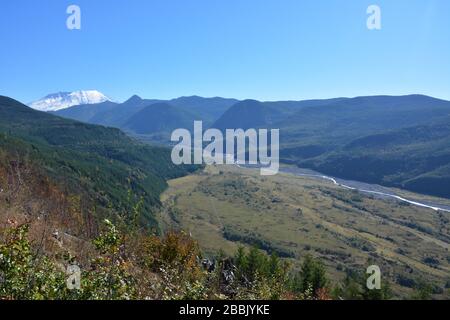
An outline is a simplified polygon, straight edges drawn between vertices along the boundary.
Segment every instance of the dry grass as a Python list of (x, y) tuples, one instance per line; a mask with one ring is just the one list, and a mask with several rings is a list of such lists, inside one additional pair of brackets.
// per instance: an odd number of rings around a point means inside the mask
[[(446, 216), (430, 210), (403, 204), (393, 200), (383, 200), (340, 188), (329, 183), (302, 177), (280, 174), (274, 177), (262, 177), (255, 171), (226, 166), (209, 166), (202, 173), (170, 181), (170, 188), (163, 196), (165, 206), (160, 217), (163, 225), (169, 228), (175, 225), (190, 232), (206, 252), (213, 253), (220, 249), (231, 255), (239, 244), (224, 237), (224, 229), (232, 230), (235, 234), (265, 241), (277, 248), (295, 253), (294, 264), (309, 252), (323, 259), (332, 277), (337, 280), (342, 279), (346, 267), (365, 271), (369, 260), (375, 261), (394, 283), (399, 274), (416, 279), (423, 278), (442, 287), (450, 277), (450, 227)], [(410, 289), (393, 285), (398, 296), (410, 295)], [(435, 258), (440, 262), (433, 266), (426, 262), (427, 257)]]

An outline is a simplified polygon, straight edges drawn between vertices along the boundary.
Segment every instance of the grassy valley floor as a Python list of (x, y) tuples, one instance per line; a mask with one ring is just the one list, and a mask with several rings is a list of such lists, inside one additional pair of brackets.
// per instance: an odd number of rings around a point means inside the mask
[[(335, 282), (341, 281), (349, 270), (365, 271), (370, 264), (380, 265), (383, 277), (389, 279), (396, 298), (407, 298), (414, 292), (411, 288), (422, 282), (431, 283), (434, 287), (434, 298), (449, 298), (450, 262), (450, 214), (417, 207), (394, 200), (380, 199), (336, 186), (328, 182), (285, 174), (269, 177), (260, 176), (259, 171), (228, 166), (208, 166), (202, 172), (169, 181), (170, 188), (162, 195), (163, 209), (158, 215), (163, 229), (181, 228), (192, 234), (208, 255), (221, 250), (232, 256), (240, 245), (248, 246), (255, 245), (268, 252), (275, 252), (280, 256), (290, 260), (296, 267), (307, 254), (321, 258), (328, 270), (331, 280)], [(420, 199), (420, 195), (407, 194)]]

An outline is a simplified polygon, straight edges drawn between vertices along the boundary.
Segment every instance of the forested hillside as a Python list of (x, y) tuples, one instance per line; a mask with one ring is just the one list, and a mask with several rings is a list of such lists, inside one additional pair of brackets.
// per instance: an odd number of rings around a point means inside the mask
[(2, 153), (19, 164), (28, 159), (47, 176), (73, 193), (81, 194), (92, 201), (93, 205), (106, 208), (111, 207), (119, 211), (124, 210), (123, 205), (127, 200), (131, 191), (136, 202), (142, 198), (142, 204), (145, 210), (142, 220), (144, 224), (154, 227), (157, 225), (152, 214), (153, 207), (159, 205), (159, 196), (166, 186), (166, 180), (184, 174), (193, 169), (173, 165), (170, 159), (170, 150), (163, 148), (151, 147), (132, 140), (119, 130), (67, 120), (53, 115), (33, 110), (14, 100), (6, 97), (0, 97), (0, 142)]

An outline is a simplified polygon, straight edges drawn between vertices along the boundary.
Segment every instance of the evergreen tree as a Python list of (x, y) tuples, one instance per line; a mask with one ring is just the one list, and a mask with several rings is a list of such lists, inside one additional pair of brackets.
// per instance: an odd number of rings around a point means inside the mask
[(326, 276), (325, 268), (321, 261), (314, 259), (311, 255), (307, 255), (302, 263), (300, 272), (294, 276), (293, 281), (292, 287), (293, 291), (299, 293), (304, 294), (310, 290), (314, 298), (317, 294), (319, 289), (327, 288), (328, 284), (328, 280)]

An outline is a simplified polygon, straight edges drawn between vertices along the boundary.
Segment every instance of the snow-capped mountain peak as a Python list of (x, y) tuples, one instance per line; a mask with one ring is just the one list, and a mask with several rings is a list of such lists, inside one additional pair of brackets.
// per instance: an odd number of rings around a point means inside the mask
[(40, 100), (30, 103), (29, 106), (34, 109), (42, 111), (55, 111), (71, 107), (71, 106), (80, 105), (100, 103), (106, 101), (110, 101), (110, 99), (100, 92), (95, 90), (87, 90), (85, 91), (65, 92), (61, 92), (48, 95)]

